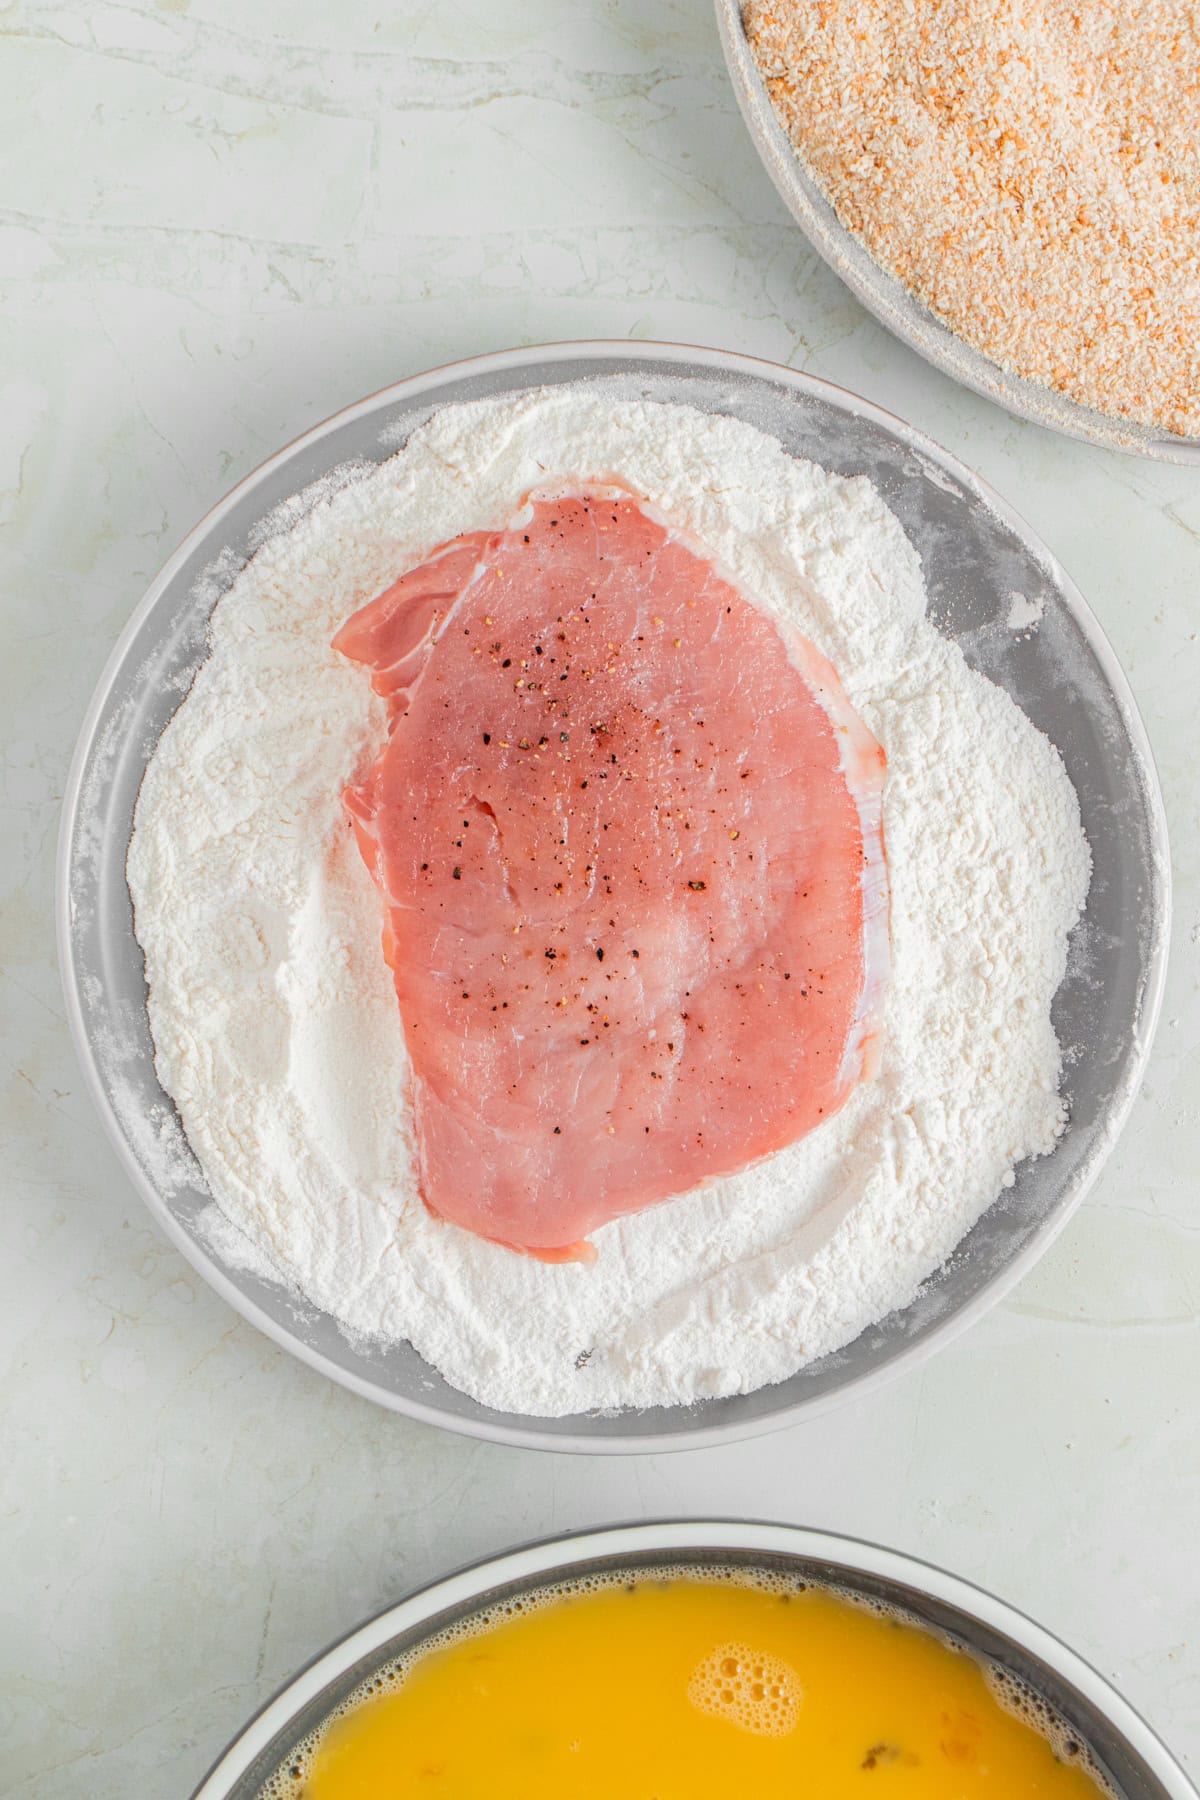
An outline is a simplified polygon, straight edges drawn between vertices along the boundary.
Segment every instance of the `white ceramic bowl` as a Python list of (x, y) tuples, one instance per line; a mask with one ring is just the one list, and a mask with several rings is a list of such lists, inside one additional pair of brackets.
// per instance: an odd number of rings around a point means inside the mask
[[(922, 435), (862, 400), (802, 374), (741, 356), (681, 346), (586, 342), (489, 355), (406, 380), (321, 424), (250, 475), (198, 525), (153, 583), (118, 643), (87, 714), (64, 800), (58, 891), (60, 950), (68, 1015), (91, 1095), (130, 1177), (164, 1231), (228, 1301), (284, 1347), (355, 1391), (414, 1417), (505, 1442), (559, 1450), (644, 1452), (717, 1442), (786, 1424), (917, 1363), (984, 1311), (1037, 1259), (1081, 1199), (1107, 1156), (1141, 1078), (1160, 1001), (1169, 923), (1169, 868), (1162, 801), (1141, 721), (1109, 646), (1079, 592), (1019, 518), (960, 463)], [(686, 1407), (544, 1419), (491, 1411), (448, 1385), (405, 1342), (377, 1348), (348, 1340), (334, 1320), (278, 1286), (221, 1259), (197, 1224), (211, 1198), (202, 1182), (163, 1184), (160, 1132), (174, 1112), (155, 1075), (143, 968), (124, 871), (134, 805), (146, 762), (206, 654), (208, 617), (276, 506), (338, 466), (382, 461), (436, 407), (560, 382), (606, 383), (614, 393), (678, 401), (743, 419), (776, 436), (790, 452), (874, 481), (921, 553), (935, 622), (984, 673), (1005, 687), (1060, 750), (1078, 793), (1096, 872), (1053, 1015), (1066, 1055), (1071, 1122), (1052, 1156), (1029, 1162), (914, 1302), (778, 1386)], [(1006, 623), (1014, 590), (1042, 609), (1037, 631), (1014, 633)]]
[(630, 1525), (547, 1540), (463, 1569), (409, 1596), (361, 1626), (306, 1666), (238, 1735), (197, 1790), (192, 1800), (253, 1800), (262, 1784), (330, 1712), (375, 1672), (456, 1622), (515, 1597), (584, 1575), (666, 1569), (683, 1574), (698, 1564), (765, 1568), (884, 1600), (1022, 1681), (1047, 1700), (1107, 1773), (1120, 1800), (1197, 1800), (1193, 1785), (1147, 1724), (1096, 1671), (1049, 1633), (1017, 1610), (957, 1577), (900, 1553), (831, 1534), (783, 1525), (727, 1521), (681, 1521)]
[(718, 28), (735, 95), (757, 151), (783, 201), (816, 250), (870, 312), (893, 333), (957, 381), (1019, 415), (1064, 434), (1108, 448), (1200, 468), (1200, 442), (1106, 414), (1006, 370), (956, 334), (871, 256), (863, 244), (841, 225), (834, 210), (797, 155), (776, 112), (743, 30), (741, 0), (715, 0)]

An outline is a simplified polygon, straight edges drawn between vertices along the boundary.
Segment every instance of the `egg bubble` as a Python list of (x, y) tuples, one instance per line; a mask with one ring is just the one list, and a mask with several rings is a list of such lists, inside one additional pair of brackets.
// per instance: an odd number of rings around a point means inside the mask
[(1000, 1706), (1047, 1740), (1057, 1762), (1079, 1766), (1101, 1792), (1117, 1800), (1117, 1789), (1091, 1749), (1075, 1729), (1066, 1722), (1043, 1696), (1024, 1679), (1011, 1671), (991, 1665), (984, 1665), (984, 1677), (991, 1694)]
[(697, 1709), (726, 1721), (756, 1736), (786, 1737), (796, 1726), (803, 1693), (795, 1670), (785, 1660), (745, 1643), (736, 1642), (719, 1645), (698, 1664), (689, 1681), (688, 1698)]

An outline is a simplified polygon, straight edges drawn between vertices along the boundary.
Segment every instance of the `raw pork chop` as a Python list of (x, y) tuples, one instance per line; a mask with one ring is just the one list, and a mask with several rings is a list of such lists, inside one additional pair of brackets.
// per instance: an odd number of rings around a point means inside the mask
[(752, 1162), (803, 1136), (839, 1108), (863, 1071), (886, 975), (887, 893), (880, 820), (884, 753), (853, 713), (830, 665), (804, 640), (783, 630), (662, 519), (624, 490), (532, 496), (508, 529), (454, 539), (349, 620), (333, 645), (366, 667), (391, 708), (391, 737), (365, 778), (345, 796), (363, 854), (386, 900), (385, 955), (393, 971), (412, 1068), (421, 1189), (431, 1211), (485, 1237), (548, 1259), (588, 1256), (595, 1228)]

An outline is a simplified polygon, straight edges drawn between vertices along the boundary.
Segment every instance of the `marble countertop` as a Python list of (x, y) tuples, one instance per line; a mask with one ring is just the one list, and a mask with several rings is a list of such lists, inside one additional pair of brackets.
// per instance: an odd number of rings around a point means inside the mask
[[(737, 119), (706, 0), (338, 0), (10, 1), (0, 9), (0, 455), (3, 1071), (3, 1154), (0, 1786), (13, 1800), (185, 1796), (248, 1712), (318, 1647), (419, 1580), (525, 1537), (633, 1517), (710, 1511), (808, 1522), (884, 1541), (949, 1566), (1035, 1614), (1115, 1680), (1183, 1757), (1200, 1767), (1200, 1203), (1198, 692), (1200, 651), (1200, 482), (1194, 473), (1103, 453), (1020, 423), (934, 372), (869, 319), (793, 230)], [(109, 649), (157, 565), (204, 510), (265, 455), (345, 403), (423, 367), (502, 345), (589, 336), (687, 340), (747, 351), (827, 376), (909, 418), (979, 470), (1027, 516), (1086, 592), (1131, 676), (1159, 760), (1174, 837), (1177, 925), (1163, 1025), (1133, 1119), (1099, 1186), (1039, 1268), (990, 1316), (920, 1373), (809, 1425), (725, 1450), (604, 1461), (512, 1452), (407, 1424), (330, 1385), (242, 1323), (158, 1235), (117, 1165), (85, 1098), (64, 1025), (51, 925), (57, 806), (79, 718)]]

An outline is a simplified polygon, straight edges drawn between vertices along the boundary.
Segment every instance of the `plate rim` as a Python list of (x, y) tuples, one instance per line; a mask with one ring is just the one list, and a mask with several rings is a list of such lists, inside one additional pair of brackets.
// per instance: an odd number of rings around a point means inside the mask
[[(1040, 536), (992, 486), (924, 432), (867, 399), (817, 376), (742, 353), (686, 344), (641, 340), (583, 339), (491, 351), (417, 372), (348, 405), (306, 430), (251, 470), (198, 520), (155, 575), (107, 657), (85, 712), (63, 792), (55, 869), (56, 940), (66, 1015), (75, 1054), (107, 1138), (155, 1222), (196, 1271), (239, 1315), (284, 1350), (337, 1384), (396, 1413), (473, 1438), (554, 1453), (649, 1455), (705, 1448), (774, 1433), (870, 1393), (923, 1362), (931, 1352), (928, 1340), (901, 1345), (883, 1366), (857, 1374), (830, 1392), (804, 1398), (747, 1419), (634, 1436), (618, 1429), (586, 1432), (553, 1431), (532, 1413), (466, 1418), (433, 1403), (396, 1394), (332, 1360), (278, 1323), (238, 1286), (213, 1253), (179, 1221), (139, 1164), (105, 1089), (84, 1014), (72, 926), (71, 886), (85, 783), (111, 690), (139, 631), (186, 561), (242, 499), (270, 474), (352, 420), (419, 397), (424, 389), (467, 373), (512, 372), (565, 361), (689, 364), (794, 389), (873, 422), (940, 469), (1003, 520), (1038, 557), (1076, 620), (1113, 694), (1141, 776), (1151, 837), (1149, 931), (1140, 1015), (1130, 1070), (1108, 1118), (1107, 1128), (1052, 1214), (1036, 1227), (1014, 1257), (982, 1289), (930, 1333), (937, 1352), (947, 1347), (995, 1306), (1043, 1255), (1087, 1196), (1124, 1127), (1146, 1069), (1162, 1005), (1170, 942), (1172, 887), (1166, 810), (1154, 754), (1130, 684), (1094, 611)], [(689, 1407), (673, 1409), (685, 1421)]]

